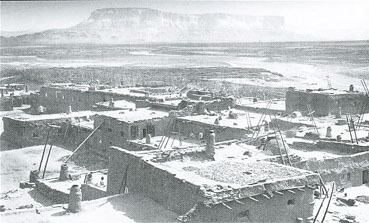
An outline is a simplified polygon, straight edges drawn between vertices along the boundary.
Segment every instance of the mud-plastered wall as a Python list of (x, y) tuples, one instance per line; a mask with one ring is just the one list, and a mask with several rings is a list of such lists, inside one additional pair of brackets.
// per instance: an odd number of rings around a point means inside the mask
[(128, 151), (117, 147), (111, 147), (109, 150), (109, 168), (107, 186), (107, 196), (120, 193), (119, 192), (123, 193), (124, 183), (125, 181), (129, 192), (139, 192), (152, 199), (165, 207), (179, 214), (183, 214), (192, 208), (195, 203), (203, 201), (199, 187), (183, 180), (176, 178), (175, 175), (165, 170), (159, 168), (145, 161), (140, 157), (135, 155)]

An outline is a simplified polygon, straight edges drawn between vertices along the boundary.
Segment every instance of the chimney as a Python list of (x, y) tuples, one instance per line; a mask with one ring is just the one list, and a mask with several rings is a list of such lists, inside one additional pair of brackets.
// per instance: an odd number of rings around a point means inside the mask
[(209, 134), (206, 146), (206, 148), (205, 152), (208, 157), (209, 158), (213, 160), (214, 160), (215, 150), (215, 134), (214, 130), (210, 130), (210, 134)]
[(72, 108), (73, 107), (69, 106), (67, 108), (67, 114), (73, 113), (72, 112)]

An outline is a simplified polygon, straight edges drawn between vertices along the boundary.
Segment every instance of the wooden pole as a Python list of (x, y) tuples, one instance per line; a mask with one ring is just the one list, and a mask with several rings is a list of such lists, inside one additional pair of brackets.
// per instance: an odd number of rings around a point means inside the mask
[(53, 145), (51, 143), (50, 147), (46, 161), (44, 168), (43, 174), (42, 178), (44, 178), (46, 171), (49, 159)]
[(41, 169), (41, 168), (45, 153), (47, 145), (49, 138), (49, 136), (51, 131), (51, 127), (49, 127), (49, 128), (46, 139), (42, 155), (38, 170), (39, 173)]
[(101, 127), (104, 122), (102, 123), (98, 126), (98, 127), (93, 130), (94, 131), (89, 134), (91, 135), (88, 135), (84, 141), (80, 144), (68, 158), (65, 162), (66, 164), (73, 156), (82, 146), (83, 144), (84, 146), (85, 141), (86, 143), (88, 139)]
[(330, 196), (327, 206), (327, 207), (324, 213), (323, 218), (321, 221), (321, 223), (323, 223), (325, 219), (327, 213), (331, 202), (331, 198), (332, 200), (335, 185), (334, 181), (332, 185), (332, 190)]

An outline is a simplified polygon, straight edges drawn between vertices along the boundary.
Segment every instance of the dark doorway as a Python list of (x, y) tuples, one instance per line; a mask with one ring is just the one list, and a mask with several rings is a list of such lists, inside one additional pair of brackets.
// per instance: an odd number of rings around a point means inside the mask
[(147, 130), (146, 129), (142, 129), (143, 133), (143, 137), (146, 137), (147, 134)]
[(155, 136), (155, 126), (151, 124), (147, 125), (147, 133), (151, 135), (151, 136)]
[(369, 183), (369, 170), (365, 170), (361, 173), (364, 174), (362, 176), (363, 184), (365, 184)]

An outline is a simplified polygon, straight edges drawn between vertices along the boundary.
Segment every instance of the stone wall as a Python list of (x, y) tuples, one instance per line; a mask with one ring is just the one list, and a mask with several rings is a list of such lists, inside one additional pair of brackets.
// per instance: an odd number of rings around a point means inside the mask
[(347, 154), (354, 154), (362, 152), (369, 151), (369, 146), (352, 143), (348, 143), (333, 141), (327, 141), (321, 140), (317, 142), (317, 147), (321, 149), (329, 150), (337, 152), (339, 152)]
[(309, 203), (313, 202), (313, 194), (312, 190), (308, 188), (304, 188), (305, 191), (293, 190), (294, 194), (285, 190), (280, 191), (284, 195), (274, 194), (268, 199), (262, 195), (252, 197), (258, 200), (257, 202), (247, 198), (239, 200), (241, 203), (234, 201), (225, 203), (232, 209), (228, 208), (221, 204), (210, 207), (200, 206), (197, 216), (190, 222), (272, 222), (295, 223), (297, 218), (301, 218), (307, 222), (307, 218), (311, 217), (313, 213), (313, 205)]
[(197, 186), (183, 180), (176, 178), (175, 175), (156, 167), (152, 163), (144, 162), (140, 157), (133, 154), (126, 150), (119, 148), (111, 147), (109, 151), (110, 159), (108, 177), (107, 195), (118, 194), (122, 186), (127, 166), (127, 187), (129, 192), (139, 192), (152, 199), (170, 210), (174, 211), (179, 214), (184, 214), (195, 204), (204, 200), (201, 194), (201, 192)]
[(101, 198), (106, 196), (106, 191), (101, 188), (94, 185), (88, 184), (82, 184), (81, 187), (82, 197), (83, 201), (88, 200), (92, 200)]
[(342, 114), (348, 113), (353, 114), (359, 114), (363, 103), (369, 103), (369, 98), (364, 94), (353, 92), (349, 92), (346, 94), (332, 94), (320, 93), (316, 91), (312, 92), (306, 91), (302, 91), (288, 90), (286, 93), (286, 112), (291, 113), (294, 111), (301, 111), (305, 116), (308, 112), (307, 109), (307, 105), (310, 105), (313, 111), (315, 111), (314, 116), (326, 116), (330, 114), (338, 114), (339, 110), (340, 106)]
[(334, 181), (338, 187), (350, 187), (359, 186), (363, 184), (363, 171), (369, 170), (369, 152), (365, 152), (356, 154), (344, 156), (340, 157), (321, 160), (310, 159), (306, 161), (299, 163), (294, 163), (295, 167), (312, 171), (320, 173), (320, 174), (325, 182), (330, 182)]
[(123, 95), (111, 92), (94, 91), (92, 90), (87, 91), (83, 91), (75, 89), (62, 88), (48, 87), (42, 87), (40, 91), (40, 105), (46, 107), (48, 113), (55, 113), (66, 112), (68, 106), (72, 106), (72, 111), (77, 111), (92, 110), (92, 106), (99, 102), (106, 102), (113, 98), (113, 100), (122, 100), (122, 99), (134, 101), (133, 98), (128, 95)]
[[(148, 125), (154, 126), (155, 130), (155, 134), (149, 133), (153, 136), (158, 135), (166, 135), (166, 133), (170, 119), (169, 117), (160, 118), (156, 119), (149, 119), (130, 123), (126, 122), (120, 121), (116, 119), (104, 116), (96, 116), (94, 124), (95, 128), (102, 123), (103, 123), (99, 130), (97, 131), (91, 139), (91, 145), (93, 149), (106, 153), (110, 146), (116, 146), (129, 149), (129, 147), (133, 149), (137, 147), (130, 147), (127, 140), (130, 140), (144, 138), (143, 133), (144, 129), (148, 130)], [(137, 125), (137, 133), (136, 137), (132, 137), (130, 129)]]
[(4, 131), (2, 135), (1, 134), (1, 139), (8, 141), (20, 147), (22, 147), (45, 144), (48, 133), (50, 129), (49, 124), (59, 126), (59, 128), (53, 128), (50, 132), (49, 141), (49, 145), (51, 141), (54, 145), (57, 144), (64, 144), (72, 146), (76, 146), (84, 140), (91, 131), (88, 129), (79, 128), (70, 125), (70, 118), (47, 119), (43, 120), (22, 120), (14, 119), (7, 117), (3, 117)]

